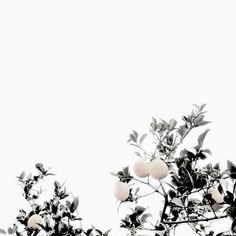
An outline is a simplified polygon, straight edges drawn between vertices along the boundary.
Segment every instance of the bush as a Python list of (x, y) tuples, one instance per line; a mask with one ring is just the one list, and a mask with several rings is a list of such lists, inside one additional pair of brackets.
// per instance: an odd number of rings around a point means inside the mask
[[(175, 235), (175, 228), (181, 225), (188, 225), (197, 235), (213, 236), (236, 235), (236, 200), (235, 196), (236, 184), (236, 167), (231, 161), (227, 161), (227, 169), (221, 170), (220, 164), (204, 163), (212, 151), (204, 146), (204, 141), (209, 129), (207, 129), (198, 136), (196, 144), (193, 148), (179, 148), (191, 130), (210, 124), (205, 119), (204, 105), (199, 106), (195, 105), (190, 115), (183, 116), (183, 123), (179, 126), (174, 118), (169, 121), (152, 119), (149, 132), (140, 136), (136, 130), (130, 134), (128, 143), (137, 149), (135, 153), (137, 157), (133, 167), (134, 177), (130, 172), (130, 166), (126, 167), (116, 173), (112, 173), (118, 180), (114, 187), (114, 194), (118, 201), (120, 206), (126, 204), (133, 206), (121, 221), (120, 226), (128, 231), (128, 235), (135, 236), (143, 236), (146, 231), (148, 235), (161, 236)], [(40, 163), (35, 165), (37, 171), (36, 175), (21, 173), (17, 178), (23, 190), (23, 196), (32, 209), (28, 211), (20, 209), (15, 222), (7, 231), (0, 229), (0, 234), (7, 234), (35, 236), (39, 235), (58, 236), (66, 235), (71, 236), (108, 236), (110, 230), (104, 232), (94, 227), (85, 230), (82, 226), (82, 219), (79, 215), (77, 208), (80, 200), (68, 192), (65, 186), (56, 180), (54, 182), (52, 198), (40, 203), (42, 188), (38, 185), (43, 179), (54, 175)], [(157, 210), (140, 205), (140, 201), (152, 195), (159, 202), (159, 196), (163, 199), (162, 209), (157, 215), (157, 219), (153, 219), (149, 209)], [(231, 219), (231, 225), (228, 231), (216, 233), (209, 224), (213, 221), (218, 221), (224, 218)], [(153, 151), (147, 151), (143, 144), (149, 135), (152, 139)]]
[[(235, 235), (236, 227), (236, 201), (235, 197), (236, 181), (236, 166), (229, 160), (227, 169), (222, 171), (219, 164), (204, 164), (205, 160), (211, 154), (210, 150), (204, 147), (203, 142), (209, 130), (208, 128), (197, 137), (197, 144), (192, 149), (184, 148), (179, 150), (180, 145), (192, 130), (209, 124), (211, 122), (205, 120), (205, 104), (200, 106), (195, 105), (190, 114), (182, 117), (183, 121), (182, 125), (177, 125), (177, 121), (173, 118), (168, 122), (164, 120), (158, 121), (153, 117), (148, 134), (139, 135), (137, 131), (133, 131), (129, 137), (128, 143), (137, 149), (135, 153), (138, 159), (134, 165), (134, 177), (130, 173), (130, 168), (126, 167), (116, 173), (111, 173), (122, 182), (129, 184), (129, 196), (124, 200), (119, 202), (122, 204), (134, 203), (134, 207), (131, 210), (121, 221), (121, 226), (129, 231), (129, 235), (143, 235), (142, 233), (149, 231), (148, 235), (153, 235), (157, 236), (174, 234), (177, 226), (185, 224), (189, 226), (196, 234), (200, 235), (211, 236), (216, 235), (213, 229), (207, 227), (207, 223), (224, 218), (229, 218), (232, 220), (231, 227), (227, 232), (218, 232), (216, 236), (229, 235)], [(144, 207), (139, 204), (140, 199), (155, 194), (163, 197), (163, 205), (159, 215), (153, 222), (152, 216), (148, 211), (147, 207)], [(147, 151), (144, 147), (143, 142), (148, 136), (152, 138), (153, 147), (153, 151)], [(143, 192), (149, 187), (150, 192)], [(149, 176), (147, 172), (147, 166), (149, 166)]]

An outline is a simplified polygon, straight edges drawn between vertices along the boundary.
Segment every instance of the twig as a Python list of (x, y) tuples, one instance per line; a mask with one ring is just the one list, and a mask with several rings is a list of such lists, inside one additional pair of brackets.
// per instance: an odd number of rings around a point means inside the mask
[(190, 223), (194, 223), (206, 221), (210, 221), (212, 220), (224, 218), (228, 217), (227, 215), (223, 215), (221, 216), (208, 218), (200, 219), (187, 220), (181, 221), (162, 221), (162, 223), (171, 225), (172, 224), (177, 224)]

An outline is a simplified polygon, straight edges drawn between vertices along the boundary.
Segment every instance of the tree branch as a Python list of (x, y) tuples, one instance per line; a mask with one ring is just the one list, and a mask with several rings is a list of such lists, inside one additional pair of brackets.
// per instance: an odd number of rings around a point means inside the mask
[(162, 221), (164, 220), (160, 221), (164, 224), (171, 224), (169, 225), (173, 224), (177, 224), (190, 223), (194, 223), (206, 221), (210, 221), (212, 220), (224, 218), (228, 217), (227, 215), (224, 215), (220, 216), (215, 216), (210, 218), (198, 219), (189, 220), (179, 221)]

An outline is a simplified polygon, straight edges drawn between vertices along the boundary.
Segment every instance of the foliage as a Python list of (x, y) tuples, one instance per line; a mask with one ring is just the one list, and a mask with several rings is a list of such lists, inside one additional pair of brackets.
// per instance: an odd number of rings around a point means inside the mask
[[(103, 232), (93, 226), (85, 231), (82, 226), (82, 219), (79, 215), (77, 210), (79, 203), (78, 197), (73, 197), (73, 195), (67, 191), (65, 186), (56, 180), (54, 182), (52, 198), (45, 201), (41, 204), (39, 200), (42, 202), (41, 196), (43, 191), (41, 186), (38, 188), (38, 183), (46, 178), (46, 177), (54, 175), (40, 163), (34, 165), (38, 171), (38, 174), (34, 175), (31, 174), (27, 175), (23, 171), (17, 178), (23, 190), (23, 195), (25, 199), (29, 204), (31, 209), (28, 213), (25, 209), (20, 209), (15, 222), (12, 227), (8, 228), (7, 232), (0, 228), (0, 234), (10, 234), (18, 236), (25, 236), (23, 235), (32, 236), (42, 235), (53, 236), (108, 236), (110, 230)], [(39, 227), (35, 229), (29, 226), (28, 221), (31, 216), (37, 214), (43, 218), (43, 224), (39, 224)]]
[[(206, 129), (197, 136), (195, 147), (183, 148), (183, 141), (192, 130), (206, 125), (211, 122), (205, 120), (205, 104), (199, 106), (195, 105), (190, 114), (182, 117), (183, 122), (179, 125), (175, 118), (169, 121), (152, 119), (149, 132), (141, 135), (135, 130), (129, 135), (128, 143), (136, 148), (135, 153), (138, 159), (142, 159), (145, 163), (149, 163), (156, 159), (164, 161), (165, 169), (160, 179), (153, 179), (151, 175), (138, 177), (132, 174), (129, 166), (125, 167), (112, 175), (127, 186), (126, 191), (122, 187), (116, 190), (126, 200), (119, 202), (119, 206), (132, 204), (127, 214), (121, 220), (120, 227), (126, 229), (129, 236), (144, 236), (147, 231), (149, 236), (164, 236), (175, 235), (175, 228), (181, 225), (188, 225), (197, 235), (208, 236), (229, 236), (236, 235), (236, 166), (232, 161), (227, 161), (227, 168), (223, 170), (219, 164), (205, 163), (212, 151), (204, 146), (204, 141), (210, 129)], [(41, 198), (43, 191), (39, 183), (46, 178), (54, 175), (40, 163), (36, 164), (37, 175), (22, 173), (16, 178), (22, 187), (24, 199), (30, 204), (30, 211), (20, 209), (15, 222), (7, 231), (0, 229), (0, 234), (12, 234), (18, 236), (35, 236), (39, 235), (56, 236), (108, 236), (110, 230), (103, 232), (93, 226), (88, 229), (82, 228), (82, 219), (78, 213), (79, 199), (67, 191), (65, 186), (58, 181), (54, 180), (52, 198), (43, 202)], [(151, 208), (142, 206), (139, 202), (152, 195), (159, 202), (160, 196), (164, 201), (161, 209), (155, 220), (150, 212)], [(231, 219), (231, 226), (227, 232), (216, 232), (209, 226), (212, 221), (218, 221), (224, 218)], [(43, 223), (36, 222), (36, 228), (29, 224), (32, 215), (38, 215)], [(144, 144), (150, 137), (153, 150), (148, 151)], [(143, 168), (141, 164), (138, 168)], [(143, 193), (147, 189), (151, 190)]]
[[(149, 133), (141, 135), (135, 130), (129, 135), (128, 143), (136, 148), (135, 153), (137, 157), (149, 162), (157, 158), (161, 159), (168, 165), (169, 173), (165, 179), (159, 181), (151, 179), (149, 176), (144, 179), (129, 175), (124, 175), (122, 170), (112, 174), (124, 182), (129, 182), (130, 188), (130, 196), (120, 204), (127, 204), (131, 203), (135, 204), (135, 209), (143, 209), (139, 214), (134, 210), (126, 215), (121, 221), (121, 226), (127, 229), (130, 235), (143, 235), (143, 233), (149, 231), (149, 235), (157, 236), (174, 234), (177, 226), (184, 224), (188, 225), (196, 234), (208, 236), (212, 236), (235, 235), (236, 231), (236, 166), (230, 160), (226, 170), (221, 170), (219, 163), (213, 165), (212, 163), (204, 164), (211, 152), (209, 149), (204, 147), (204, 141), (209, 130), (208, 128), (197, 137), (197, 144), (192, 148), (179, 148), (188, 134), (194, 129), (204, 126), (211, 122), (205, 120), (205, 104), (199, 106), (195, 105), (190, 114), (182, 117), (183, 123), (179, 125), (175, 119), (168, 121), (152, 118)], [(153, 224), (151, 216), (139, 203), (139, 199), (155, 194), (159, 194), (163, 199), (163, 204), (159, 218), (155, 220), (156, 224)], [(226, 232), (215, 233), (214, 230), (208, 230), (207, 223), (222, 218), (228, 218), (232, 219), (231, 228)], [(147, 151), (144, 147), (145, 140), (151, 137), (154, 144), (153, 151)], [(150, 187), (150, 192), (143, 194), (139, 194), (144, 187)], [(124, 169), (129, 173), (129, 166)]]

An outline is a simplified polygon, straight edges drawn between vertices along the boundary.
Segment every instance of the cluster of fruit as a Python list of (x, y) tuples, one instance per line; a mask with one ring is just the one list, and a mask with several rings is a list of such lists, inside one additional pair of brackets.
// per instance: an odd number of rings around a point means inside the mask
[[(141, 159), (136, 161), (133, 166), (133, 170), (136, 176), (140, 178), (145, 178), (149, 176), (149, 175), (153, 178), (157, 180), (160, 180), (165, 178), (168, 174), (168, 167), (166, 163), (162, 160), (159, 158), (157, 158), (149, 162)], [(115, 184), (114, 189), (114, 194), (118, 201), (125, 201), (129, 196), (129, 187), (128, 183), (127, 183), (120, 181)]]

